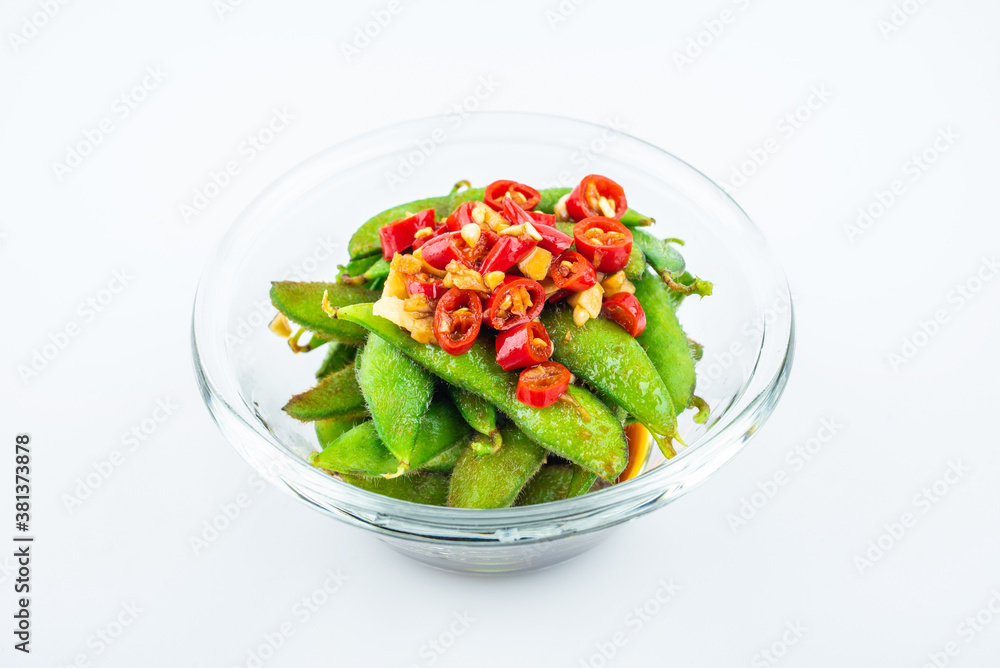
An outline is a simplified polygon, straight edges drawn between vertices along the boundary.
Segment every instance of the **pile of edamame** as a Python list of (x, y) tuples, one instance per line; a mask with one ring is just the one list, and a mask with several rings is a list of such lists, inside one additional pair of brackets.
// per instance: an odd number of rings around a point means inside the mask
[(279, 313), (270, 326), (297, 353), (326, 349), (314, 387), (291, 398), (283, 410), (294, 419), (314, 423), (319, 446), (310, 463), (341, 480), (374, 493), (416, 503), (467, 508), (500, 508), (561, 500), (633, 478), (642, 471), (654, 440), (666, 458), (674, 457), (678, 414), (691, 407), (696, 422), (706, 421), (710, 407), (694, 394), (701, 347), (687, 337), (677, 318), (677, 308), (688, 295), (711, 295), (712, 284), (688, 273), (676, 239), (662, 240), (641, 229), (655, 222), (628, 207), (623, 187), (605, 176), (588, 175), (575, 187), (540, 190), (507, 179), (476, 189), (461, 181), (449, 194), (396, 206), (371, 218), (356, 231), (349, 243), (350, 258), (335, 282), (274, 282), (270, 296)]

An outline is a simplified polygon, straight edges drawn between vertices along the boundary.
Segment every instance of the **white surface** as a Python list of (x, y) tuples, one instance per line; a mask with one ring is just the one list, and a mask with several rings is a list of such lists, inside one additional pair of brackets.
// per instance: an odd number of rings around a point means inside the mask
[[(598, 646), (625, 639), (607, 665), (768, 666), (760, 655), (797, 622), (807, 629), (778, 663), (783, 666), (921, 666), (953, 640), (953, 666), (992, 666), (1000, 654), (1000, 616), (975, 633), (961, 626), (999, 591), (1000, 458), (996, 428), (1000, 280), (994, 277), (968, 302), (952, 293), (1000, 251), (996, 206), (1000, 48), (995, 35), (1000, 6), (983, 0), (927, 3), (885, 40), (877, 24), (893, 12), (893, 2), (711, 2), (692, 4), (587, 0), (552, 28), (560, 3), (406, 2), (367, 47), (347, 63), (341, 47), (386, 3), (244, 2), (220, 18), (214, 0), (161, 3), (69, 2), (16, 52), (9, 37), (40, 3), (8, 0), (0, 17), (0, 157), (0, 275), (7, 294), (2, 351), (2, 453), (18, 431), (34, 436), (33, 653), (13, 653), (11, 558), (0, 557), (0, 665), (68, 666), (81, 654), (95, 666), (245, 666), (263, 638), (289, 621), (293, 633), (263, 666), (408, 666), (603, 665)], [(537, 110), (620, 124), (721, 180), (772, 136), (778, 149), (735, 195), (768, 236), (788, 273), (797, 304), (798, 346), (792, 380), (777, 413), (748, 450), (701, 488), (668, 508), (624, 527), (591, 553), (551, 571), (504, 579), (477, 579), (432, 571), (391, 552), (369, 535), (321, 516), (258, 482), (217, 432), (195, 389), (188, 338), (191, 301), (202, 264), (227, 225), (258, 192), (293, 165), (334, 142), (401, 119), (444, 112), (474, 94), (483, 76), (498, 83), (480, 108)], [(243, 169), (201, 215), (186, 224), (178, 209), (230, 159)], [(885, 214), (851, 244), (843, 227), (897, 178), (906, 188)], [(106, 117), (114, 130), (60, 183), (51, 165)], [(694, 63), (679, 71), (673, 55), (726, 8), (733, 20)], [(71, 322), (81, 330), (38, 376), (22, 382), (17, 368)], [(63, 497), (116, 449), (125, 459), (82, 505), (68, 512)], [(939, 310), (948, 319), (912, 360), (894, 371), (887, 356)], [(212, 544), (195, 555), (189, 539), (241, 493), (249, 504)], [(241, 141), (267, 124), (275, 108), (287, 108), (295, 119), (251, 162), (240, 151)], [(779, 470), (788, 482), (737, 532), (727, 517)], [(907, 511), (915, 525), (862, 574), (855, 558)], [(932, 145), (940, 128), (953, 128), (959, 138), (917, 181), (905, 169), (910, 156)], [(2, 455), (0, 554), (9, 555), (13, 457)], [(792, 136), (777, 125), (819, 86), (833, 93)], [(329, 568), (350, 578), (308, 619), (293, 606), (324, 584)], [(842, 425), (811, 461), (798, 468), (787, 454), (819, 433), (824, 418)], [(167, 74), (126, 117), (115, 100), (141, 82), (148, 66)], [(159, 399), (177, 407), (132, 451), (122, 437), (153, 414)], [(947, 471), (953, 461), (969, 470), (934, 504), (914, 498)], [(134, 601), (143, 611), (109, 647), (94, 637)], [(122, 269), (132, 278), (93, 318), (80, 303), (97, 296)], [(427, 646), (465, 613), (475, 619), (441, 656)], [(681, 587), (667, 604), (654, 603), (662, 578)], [(660, 611), (641, 624), (630, 610), (646, 604)]]

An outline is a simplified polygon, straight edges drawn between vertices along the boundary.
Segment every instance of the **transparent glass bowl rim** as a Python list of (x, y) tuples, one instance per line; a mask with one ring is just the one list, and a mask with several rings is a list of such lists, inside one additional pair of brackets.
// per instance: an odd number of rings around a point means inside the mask
[[(756, 363), (739, 396), (712, 429), (689, 448), (679, 448), (678, 456), (630, 481), (576, 498), (538, 505), (489, 510), (477, 510), (419, 505), (368, 492), (336, 479), (315, 468), (282, 445), (263, 425), (243, 398), (225, 346), (226, 280), (239, 266), (255, 235), (273, 223), (271, 215), (354, 163), (370, 159), (399, 136), (413, 136), (435, 118), (427, 117), (403, 122), (365, 133), (319, 152), (293, 168), (263, 191), (230, 226), (206, 265), (196, 293), (192, 323), (192, 343), (196, 373), (203, 397), (220, 429), (231, 442), (264, 454), (271, 463), (264, 476), (321, 511), (378, 532), (429, 539), (499, 541), (551, 538), (606, 528), (654, 510), (687, 492), (732, 458), (768, 417), (788, 378), (794, 347), (794, 321), (789, 290), (783, 272), (767, 247), (759, 230), (730, 195), (697, 169), (657, 146), (622, 132), (617, 136), (684, 168), (692, 184), (723, 196), (725, 206), (742, 219), (741, 234), (754, 243), (760, 272), (752, 278), (767, 283), (767, 294), (781, 296), (790, 306), (762, 324), (764, 332)], [(473, 112), (490, 126), (505, 123), (568, 123), (600, 132), (605, 126), (566, 117), (524, 112)]]

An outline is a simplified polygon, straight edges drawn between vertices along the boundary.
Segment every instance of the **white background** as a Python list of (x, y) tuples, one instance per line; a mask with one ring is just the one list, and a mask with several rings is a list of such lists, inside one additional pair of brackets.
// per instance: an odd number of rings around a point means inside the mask
[[(12, 651), (13, 579), (8, 547), (0, 549), (0, 665), (183, 666), (255, 665), (249, 655), (287, 621), (294, 631), (265, 666), (769, 666), (760, 650), (774, 646), (781, 666), (921, 666), (954, 641), (949, 666), (984, 667), (1000, 658), (1000, 617), (974, 631), (963, 621), (991, 603), (1000, 611), (997, 388), (1000, 280), (988, 263), (1000, 250), (996, 205), (1000, 52), (996, 37), (1000, 5), (984, 0), (909, 2), (890, 33), (893, 0), (826, 3), (769, 0), (674, 3), (598, 0), (573, 3), (402, 1), (386, 27), (349, 59), (343, 49), (386, 3), (246, 0), (227, 11), (212, 0), (153, 2), (71, 0), (45, 21), (38, 1), (5, 0), (0, 8), (0, 274), (5, 294), (0, 370), (2, 439), (27, 431), (33, 436), (33, 654)], [(723, 183), (772, 137), (768, 159), (733, 192), (772, 242), (794, 289), (799, 341), (791, 382), (775, 416), (745, 452), (699, 489), (665, 509), (625, 526), (589, 554), (549, 571), (501, 579), (473, 578), (433, 571), (393, 553), (368, 534), (320, 516), (258, 481), (216, 430), (195, 388), (188, 337), (191, 302), (202, 265), (231, 220), (268, 184), (306, 157), (338, 141), (402, 119), (443, 113), (467, 99), (482, 109), (536, 110), (626, 125), (626, 131), (666, 148)], [(186, 221), (179, 210), (277, 109), (286, 108), (295, 118), (200, 214)], [(190, 540), (242, 493), (249, 504), (222, 534), (196, 554)], [(113, 129), (61, 180), (54, 166), (106, 118)], [(3, 445), (0, 538), (9, 545), (14, 446)], [(349, 578), (307, 621), (292, 610), (322, 585), (330, 569)], [(66, 497), (117, 450), (120, 462), (87, 499), (68, 510)], [(898, 179), (896, 200), (859, 235), (846, 228)], [(176, 407), (134, 450), (122, 438), (153, 415), (159, 400)], [(36, 374), (22, 378), (34, 355), (74, 324), (76, 333)], [(788, 478), (747, 519), (734, 525), (742, 505), (780, 471)], [(838, 425), (816, 455), (799, 467), (788, 454), (820, 435), (824, 419)], [(134, 603), (139, 616), (108, 646), (96, 636)], [(116, 100), (142, 83), (147, 67), (163, 71), (127, 114)], [(117, 271), (128, 284), (96, 313), (85, 302), (102, 297)], [(655, 602), (661, 579), (680, 588), (671, 601)], [(691, 38), (705, 45), (688, 64), (677, 62)], [(914, 519), (899, 538), (883, 534), (906, 513)], [(954, 464), (963, 474), (920, 500)], [(462, 613), (475, 620), (455, 639), (448, 631)], [(496, 91), (472, 99), (483, 76), (496, 82)], [(804, 120), (790, 133), (778, 125), (796, 110)], [(912, 159), (927, 150), (935, 162), (914, 172)], [(935, 137), (951, 130), (946, 152), (934, 154)], [(645, 605), (656, 612), (639, 624), (632, 608)], [(452, 645), (441, 655), (426, 644), (437, 639)]]

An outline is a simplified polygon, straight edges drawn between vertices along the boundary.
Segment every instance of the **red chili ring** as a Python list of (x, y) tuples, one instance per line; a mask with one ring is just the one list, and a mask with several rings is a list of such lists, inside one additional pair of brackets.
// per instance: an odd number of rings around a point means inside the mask
[[(535, 319), (540, 314), (545, 303), (545, 292), (540, 283), (529, 279), (512, 276), (508, 276), (494, 291), (491, 295), (484, 310), (486, 324), (497, 330), (507, 330)], [(516, 306), (515, 297), (522, 300), (525, 293), (531, 301), (531, 306), (521, 304), (523, 313), (518, 314), (513, 310)], [(511, 304), (506, 303), (507, 297), (511, 297)]]
[(496, 338), (497, 363), (505, 370), (510, 370), (538, 364), (548, 359), (552, 353), (553, 347), (549, 336), (544, 326), (538, 322), (528, 322), (522, 325), (500, 332)]

